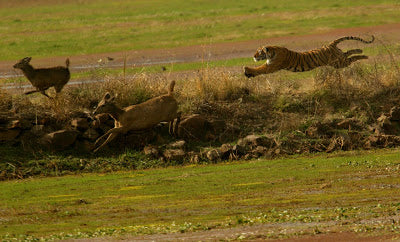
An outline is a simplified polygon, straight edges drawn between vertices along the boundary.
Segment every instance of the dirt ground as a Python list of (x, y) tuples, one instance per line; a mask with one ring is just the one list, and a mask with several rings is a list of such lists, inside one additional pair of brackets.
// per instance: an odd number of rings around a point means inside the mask
[[(220, 43), (180, 47), (165, 49), (137, 50), (130, 50), (118, 52), (93, 54), (74, 56), (70, 56), (71, 65), (70, 67), (72, 71), (79, 71), (92, 68), (98, 66), (100, 59), (107, 62), (107, 67), (122, 67), (126, 56), (128, 67), (161, 64), (217, 60), (245, 57), (251, 58), (257, 48), (265, 44), (285, 46), (298, 51), (303, 51), (318, 48), (322, 45), (326, 44), (335, 39), (344, 36), (360, 36), (369, 39), (371, 35), (376, 35), (376, 43), (396, 42), (400, 40), (400, 23), (383, 25), (353, 28), (337, 29), (321, 33), (306, 35), (287, 36), (227, 43)], [(66, 57), (55, 57), (39, 59), (33, 59), (32, 64), (36, 67), (45, 67), (57, 65), (64, 65)], [(11, 67), (18, 60), (12, 61), (0, 61), (0, 76), (20, 74)], [(346, 48), (346, 44), (352, 44), (348, 42), (340, 45)], [(113, 58), (113, 61), (108, 61), (107, 57)]]

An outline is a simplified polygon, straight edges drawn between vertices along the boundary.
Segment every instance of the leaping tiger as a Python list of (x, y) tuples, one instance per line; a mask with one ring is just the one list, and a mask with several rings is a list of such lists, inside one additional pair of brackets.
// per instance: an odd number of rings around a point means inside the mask
[(347, 40), (356, 40), (368, 44), (373, 42), (375, 38), (372, 34), (372, 38), (369, 42), (358, 37), (349, 36), (340, 38), (333, 41), (328, 45), (321, 48), (305, 52), (298, 52), (292, 51), (284, 47), (274, 46), (263, 46), (258, 49), (254, 56), (254, 61), (266, 60), (266, 63), (260, 66), (254, 68), (246, 67), (244, 69), (246, 77), (253, 77), (258, 75), (272, 73), (283, 69), (295, 72), (301, 72), (308, 71), (321, 66), (330, 65), (337, 69), (346, 67), (356, 61), (363, 59), (368, 59), (368, 57), (364, 55), (355, 55), (350, 57), (350, 55), (363, 53), (361, 49), (354, 49), (344, 52), (336, 46), (341, 42)]

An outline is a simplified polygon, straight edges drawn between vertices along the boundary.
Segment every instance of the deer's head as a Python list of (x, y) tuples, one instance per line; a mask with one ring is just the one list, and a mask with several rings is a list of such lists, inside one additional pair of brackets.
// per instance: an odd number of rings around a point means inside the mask
[(115, 107), (114, 101), (115, 97), (111, 97), (111, 94), (107, 92), (97, 105), (97, 106), (93, 112), (93, 115), (104, 113), (111, 113), (115, 110), (116, 106)]
[(19, 62), (12, 66), (14, 67), (12, 68), (16, 68), (20, 69), (24, 67), (25, 66), (29, 65), (29, 61), (30, 62), (32, 58), (30, 57), (26, 57), (22, 59)]

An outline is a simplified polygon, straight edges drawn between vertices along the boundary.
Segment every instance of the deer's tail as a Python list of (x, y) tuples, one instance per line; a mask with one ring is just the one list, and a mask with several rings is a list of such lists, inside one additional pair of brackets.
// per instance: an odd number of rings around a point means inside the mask
[(172, 81), (171, 82), (169, 86), (168, 94), (171, 95), (173, 94), (174, 87), (175, 85), (175, 81), (174, 80)]

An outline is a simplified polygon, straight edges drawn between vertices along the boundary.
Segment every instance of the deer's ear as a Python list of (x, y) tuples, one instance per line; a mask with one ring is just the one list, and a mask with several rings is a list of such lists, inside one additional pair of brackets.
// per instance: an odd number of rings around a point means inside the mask
[(26, 57), (22, 60), (28, 63), (31, 61), (32, 57)]
[(107, 92), (103, 98), (103, 99), (106, 103), (113, 102), (115, 98), (114, 96), (111, 96), (111, 94)]
[(111, 94), (108, 92), (104, 95), (103, 99), (105, 100), (109, 100), (111, 98)]

